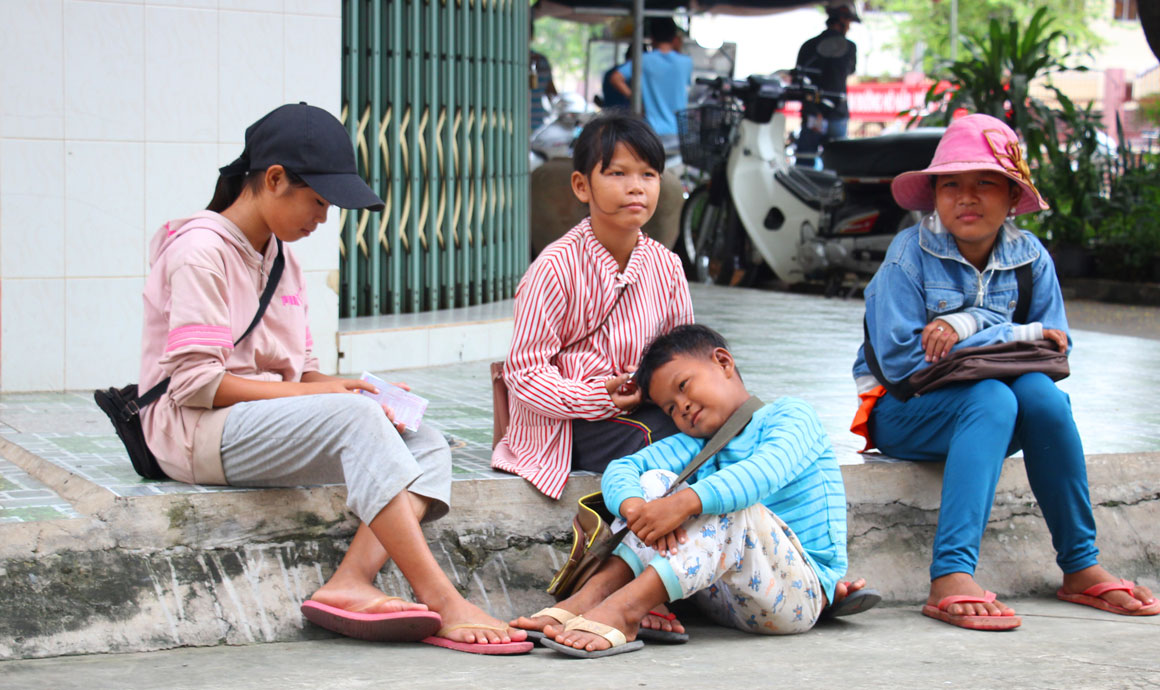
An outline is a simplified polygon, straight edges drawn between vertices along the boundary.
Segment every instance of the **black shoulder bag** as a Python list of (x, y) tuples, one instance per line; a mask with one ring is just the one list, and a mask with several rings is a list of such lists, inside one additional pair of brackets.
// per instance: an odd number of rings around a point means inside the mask
[[(138, 398), (138, 384), (130, 384), (122, 388), (111, 387), (105, 390), (95, 390), (93, 396), (97, 405), (109, 418), (118, 436), (124, 444), (134, 468), (140, 476), (150, 479), (168, 479), (146, 443), (140, 418), (140, 411), (158, 399), (166, 392), (171, 378), (167, 377)], [(261, 320), (272, 298), (283, 271), (285, 262), (281, 240), (275, 238), (278, 250), (255, 316), (243, 334), (234, 341), (235, 346), (246, 338)]]

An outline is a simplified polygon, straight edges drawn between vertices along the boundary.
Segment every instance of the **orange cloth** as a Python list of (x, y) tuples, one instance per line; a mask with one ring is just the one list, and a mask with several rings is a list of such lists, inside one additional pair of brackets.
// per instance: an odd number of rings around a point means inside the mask
[(860, 453), (864, 453), (876, 447), (871, 439), (868, 424), (871, 412), (879, 398), (883, 397), (887, 392), (883, 386), (879, 385), (869, 391), (859, 394), (861, 402), (850, 428), (852, 433), (866, 438), (866, 446)]

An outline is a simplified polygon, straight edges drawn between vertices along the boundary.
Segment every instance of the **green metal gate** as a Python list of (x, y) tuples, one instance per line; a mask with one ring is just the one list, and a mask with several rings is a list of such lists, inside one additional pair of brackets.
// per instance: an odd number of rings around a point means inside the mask
[(343, 120), (355, 143), (360, 171), (387, 204), (383, 212), (343, 211), (340, 216), (340, 316), (346, 317), (422, 311), (479, 304), (509, 298), (528, 263), (528, 205), (527, 190), (529, 79), (528, 37), (529, 7), (526, 0), (343, 0)]

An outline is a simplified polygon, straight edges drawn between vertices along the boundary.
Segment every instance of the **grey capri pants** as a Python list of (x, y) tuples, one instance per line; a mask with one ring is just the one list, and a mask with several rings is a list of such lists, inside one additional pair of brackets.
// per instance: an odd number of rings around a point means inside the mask
[(449, 446), (441, 433), (425, 423), (418, 431), (399, 434), (376, 401), (364, 395), (339, 393), (291, 397), (240, 403), (231, 406), (222, 435), (221, 454), (227, 484), (242, 487), (283, 487), (346, 483), (348, 507), (368, 525), (395, 496), (404, 490), (431, 499), (424, 521), (436, 520), (449, 512), (451, 461)]

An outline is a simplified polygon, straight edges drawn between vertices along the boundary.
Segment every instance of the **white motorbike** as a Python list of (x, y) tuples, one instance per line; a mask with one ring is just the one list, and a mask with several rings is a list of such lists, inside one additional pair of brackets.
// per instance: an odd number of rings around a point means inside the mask
[(745, 80), (697, 80), (709, 86), (713, 94), (707, 103), (682, 114), (682, 154), (687, 164), (711, 171), (708, 182), (693, 190), (683, 207), (677, 248), (691, 280), (731, 285), (753, 284), (764, 264), (785, 284), (824, 281), (828, 294), (836, 293), (852, 275), (861, 279), (874, 275), (895, 233), (917, 222), (918, 216), (897, 206), (890, 195), (889, 183), (898, 173), (928, 166), (943, 129), (928, 128), (870, 138), (829, 142), (823, 152), (823, 171), (793, 165), (787, 154), (784, 105), (791, 101), (833, 104), (827, 99), (840, 96), (822, 93), (795, 70), (788, 85), (777, 78), (752, 76)]

